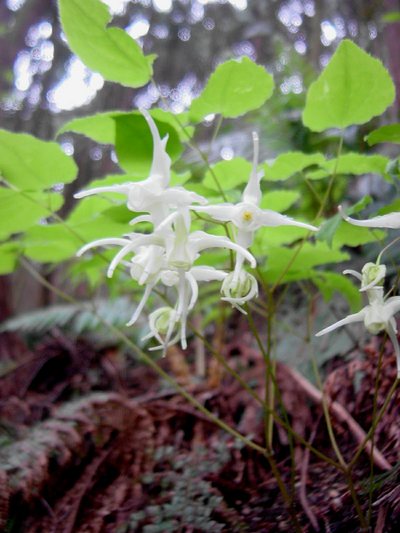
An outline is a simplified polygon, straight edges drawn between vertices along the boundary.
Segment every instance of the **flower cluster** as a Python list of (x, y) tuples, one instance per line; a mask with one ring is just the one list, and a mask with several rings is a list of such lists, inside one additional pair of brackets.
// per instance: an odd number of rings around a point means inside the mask
[[(149, 316), (150, 333), (146, 338), (155, 338), (160, 344), (154, 349), (161, 348), (165, 354), (168, 346), (180, 340), (183, 349), (187, 347), (186, 328), (188, 315), (195, 305), (199, 295), (198, 282), (222, 281), (222, 298), (243, 312), (242, 306), (258, 294), (257, 280), (244, 269), (244, 262), (248, 261), (252, 267), (256, 267), (256, 260), (249, 251), (256, 230), (263, 226), (293, 225), (316, 231), (315, 227), (292, 219), (270, 210), (262, 210), (259, 206), (261, 195), (260, 183), (261, 175), (257, 172), (258, 158), (258, 137), (253, 133), (254, 151), (253, 168), (241, 202), (234, 204), (209, 205), (205, 198), (182, 187), (170, 186), (171, 162), (166, 150), (168, 136), (161, 139), (155, 124), (149, 113), (143, 110), (143, 114), (150, 128), (153, 140), (153, 158), (149, 177), (142, 181), (90, 189), (76, 194), (77, 198), (110, 192), (124, 194), (127, 198), (127, 208), (133, 212), (141, 213), (130, 222), (131, 226), (145, 221), (152, 225), (151, 233), (132, 232), (122, 237), (99, 239), (88, 244), (79, 250), (78, 256), (97, 246), (121, 246), (108, 268), (108, 277), (112, 276), (117, 266), (122, 263), (128, 267), (131, 277), (144, 287), (143, 297), (127, 325), (132, 325), (136, 322), (153, 290), (158, 285), (176, 289), (176, 300), (174, 306), (164, 306), (152, 312)], [(202, 231), (191, 231), (191, 212), (205, 213), (217, 221), (232, 222), (237, 229), (234, 238), (213, 235)], [(195, 264), (202, 251), (211, 248), (225, 248), (235, 252), (235, 268), (231, 273)]]
[[(395, 352), (397, 364), (397, 374), (400, 379), (400, 348), (397, 336), (397, 327), (394, 315), (400, 311), (400, 296), (389, 297), (388, 294), (384, 296), (384, 288), (383, 286), (386, 274), (386, 266), (380, 263), (380, 259), (387, 246), (379, 255), (376, 263), (366, 263), (362, 269), (361, 273), (353, 270), (346, 270), (342, 273), (352, 275), (358, 279), (361, 283), (360, 292), (365, 292), (369, 303), (357, 313), (349, 315), (343, 319), (318, 332), (315, 336), (321, 336), (338, 328), (354, 322), (364, 322), (365, 329), (372, 334), (378, 334), (384, 331), (387, 333), (393, 345)], [(339, 205), (339, 211), (342, 216), (347, 222), (358, 226), (386, 228), (400, 228), (400, 218), (399, 213), (392, 213), (367, 220), (356, 220), (344, 214), (343, 209)]]

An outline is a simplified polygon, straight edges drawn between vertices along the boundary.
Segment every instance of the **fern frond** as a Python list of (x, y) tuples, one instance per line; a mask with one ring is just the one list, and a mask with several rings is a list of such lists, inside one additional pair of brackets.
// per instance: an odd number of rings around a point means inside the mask
[(93, 302), (82, 302), (78, 304), (71, 304), (55, 305), (21, 314), (5, 321), (0, 326), (0, 332), (12, 331), (21, 333), (27, 335), (41, 335), (55, 328), (65, 329), (74, 334), (79, 335), (85, 333), (94, 332), (103, 326), (99, 316), (114, 326), (119, 327), (124, 326), (134, 312), (135, 304), (126, 297), (122, 297), (114, 300), (97, 300)]

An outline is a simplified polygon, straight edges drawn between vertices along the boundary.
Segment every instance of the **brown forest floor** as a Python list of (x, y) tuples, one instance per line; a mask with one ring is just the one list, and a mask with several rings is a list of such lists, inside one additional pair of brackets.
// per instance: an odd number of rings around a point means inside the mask
[[(234, 532), (295, 531), (266, 459), (259, 454), (240, 445), (159, 380), (153, 371), (135, 362), (114, 347), (95, 351), (85, 340), (72, 341), (59, 332), (54, 332), (29, 352), (21, 346), (21, 355), (16, 367), (0, 377), (0, 529), (9, 533), (126, 532)], [(286, 431), (274, 425), (274, 456), (284, 480), (296, 496), (295, 510), (303, 531), (349, 532), (361, 531), (346, 481), (341, 473), (294, 443), (295, 472), (292, 468)], [(197, 383), (192, 377), (192, 367), (179, 349), (172, 349), (162, 364), (204, 405), (246, 435), (263, 445), (263, 422), (260, 406), (213, 362), (207, 380)], [(374, 339), (364, 350), (364, 357), (355, 352), (349, 361), (331, 361), (327, 369), (326, 392), (328, 398), (353, 417), (366, 432), (370, 427), (380, 339)], [(372, 532), (400, 531), (400, 488), (397, 484), (400, 449), (399, 393), (396, 393), (377, 428), (375, 446), (394, 468), (390, 472), (375, 466), (372, 499)], [(283, 401), (293, 428), (317, 448), (334, 459), (320, 403), (309, 389), (309, 384), (283, 365), (278, 365), (276, 373)], [(239, 325), (224, 353), (229, 363), (262, 396), (263, 360)], [(364, 513), (368, 511), (370, 464), (369, 454), (363, 452), (352, 474)], [(339, 416), (333, 415), (333, 427), (345, 459), (350, 460), (357, 448), (357, 436)], [(382, 405), (395, 378), (395, 364), (391, 346), (386, 343), (378, 395), (378, 407)]]

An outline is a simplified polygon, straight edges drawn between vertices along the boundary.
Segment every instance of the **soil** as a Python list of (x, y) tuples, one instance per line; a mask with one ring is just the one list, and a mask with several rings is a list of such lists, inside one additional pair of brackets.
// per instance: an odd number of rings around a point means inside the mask
[[(0, 529), (9, 533), (132, 532), (233, 532), (318, 531), (337, 532), (362, 531), (346, 477), (339, 469), (315, 455), (277, 423), (273, 424), (271, 456), (288, 491), (290, 507), (283, 499), (267, 458), (226, 433), (193, 407), (149, 369), (133, 359), (118, 345), (97, 349), (83, 339), (73, 340), (60, 331), (54, 331), (28, 351), (18, 339), (16, 354), (8, 361), (3, 361), (0, 394)], [(351, 461), (359, 446), (360, 437), (354, 427), (368, 433), (373, 418), (375, 393), (378, 412), (382, 406), (396, 377), (396, 366), (390, 343), (385, 343), (377, 388), (378, 363), (383, 339), (375, 337), (369, 345), (354, 351), (347, 360), (333, 358), (323, 370), (325, 375), (324, 393), (331, 413), (332, 428), (345, 462)], [(399, 443), (400, 437), (399, 394), (396, 390), (375, 430), (373, 454), (363, 451), (354, 465), (351, 475), (362, 513), (369, 521), (371, 531), (388, 533), (400, 530)], [(193, 345), (184, 353), (175, 346), (160, 364), (209, 410), (261, 446), (265, 444), (264, 419), (261, 407), (214, 359), (208, 360), (208, 376), (202, 380), (194, 376)], [(276, 415), (289, 421), (296, 433), (328, 457), (337, 461), (327, 430), (318, 388), (282, 363), (276, 366), (276, 378), (280, 393), (275, 393)], [(225, 359), (262, 398), (265, 394), (263, 382), (265, 372), (263, 358), (241, 325), (222, 351)]]

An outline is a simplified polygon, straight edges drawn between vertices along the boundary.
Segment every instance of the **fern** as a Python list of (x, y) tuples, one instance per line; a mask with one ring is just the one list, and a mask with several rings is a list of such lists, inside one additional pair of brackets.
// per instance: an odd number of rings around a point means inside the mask
[(118, 328), (124, 326), (134, 312), (135, 306), (127, 297), (121, 297), (112, 301), (106, 300), (96, 300), (92, 303), (84, 302), (75, 305), (71, 304), (55, 305), (45, 308), (27, 312), (3, 322), (0, 326), (0, 332), (12, 331), (21, 333), (25, 335), (39, 336), (55, 328), (62, 329), (66, 329), (70, 332), (76, 335), (98, 331), (104, 326), (99, 317)]

